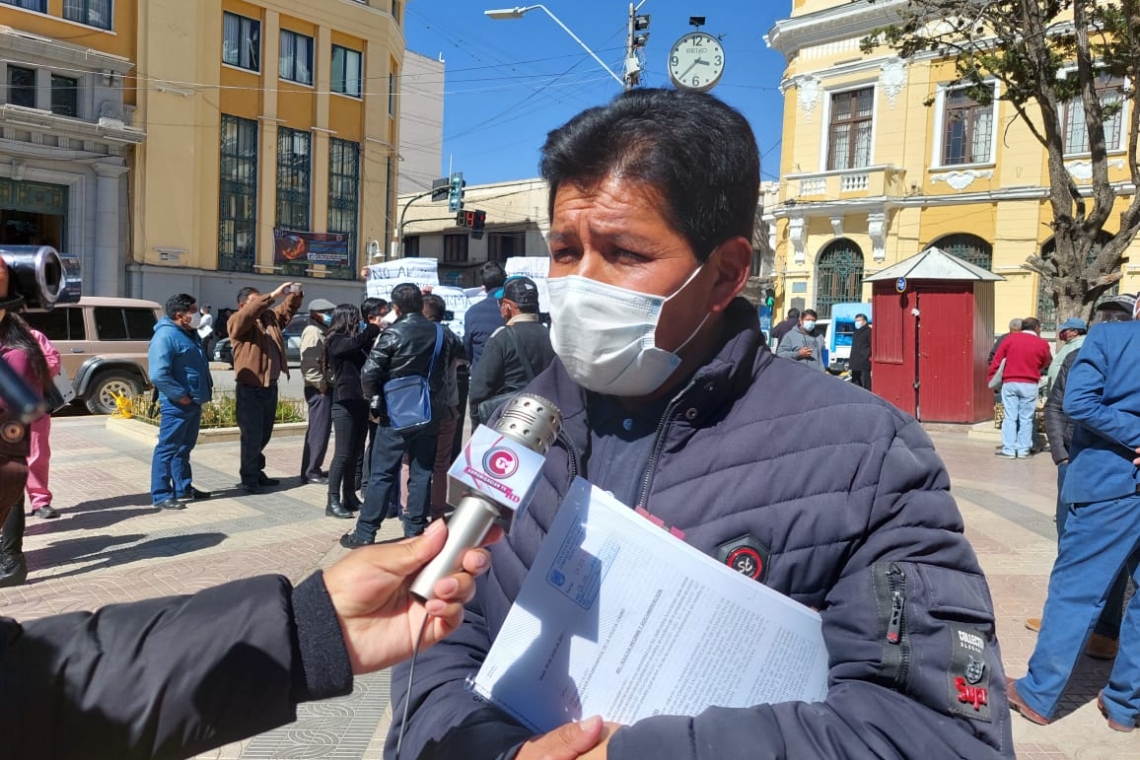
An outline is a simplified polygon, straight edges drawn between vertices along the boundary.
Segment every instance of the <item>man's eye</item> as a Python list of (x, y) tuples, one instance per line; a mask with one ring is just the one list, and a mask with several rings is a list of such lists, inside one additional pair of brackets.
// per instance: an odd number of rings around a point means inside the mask
[(579, 257), (579, 253), (571, 249), (561, 249), (555, 250), (551, 249), (551, 256), (552, 260), (559, 262), (569, 261)]
[(615, 258), (622, 260), (629, 263), (641, 263), (648, 261), (648, 257), (638, 253), (622, 249), (617, 249), (614, 254)]

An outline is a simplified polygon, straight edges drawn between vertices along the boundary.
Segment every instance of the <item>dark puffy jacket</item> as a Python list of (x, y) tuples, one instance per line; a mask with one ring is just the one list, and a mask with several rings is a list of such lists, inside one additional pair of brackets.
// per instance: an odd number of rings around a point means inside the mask
[[(533, 320), (519, 320), (496, 331), (486, 343), (480, 363), (471, 375), (469, 398), (472, 416), (477, 416), (478, 405), (500, 393), (522, 389), (532, 378), (546, 369), (555, 357), (548, 329), (537, 320), (536, 314)], [(528, 362), (531, 370), (529, 376), (523, 362)]]
[(0, 733), (5, 757), (45, 760), (79, 760), (98, 756), (123, 760), (188, 757), (293, 721), (298, 702), (348, 694), (352, 687), (351, 667), (335, 613), (319, 572), (294, 590), (283, 576), (266, 576), (242, 580), (183, 596), (107, 606), (95, 613), (68, 613), (21, 624), (9, 618), (0, 618)]
[[(380, 334), (363, 367), (361, 377), (365, 398), (371, 399), (382, 395), (383, 385), (390, 379), (412, 375), (428, 376), (438, 332), (436, 323), (430, 321), (420, 313), (413, 312), (402, 316)], [(439, 355), (436, 359), (429, 378), (430, 391), (434, 402), (442, 399), (450, 357), (450, 344), (444, 335)]]
[(325, 364), (332, 379), (334, 402), (358, 400), (364, 399), (361, 378), (361, 369), (365, 362), (370, 348), (380, 333), (379, 327), (370, 324), (355, 336), (351, 337), (341, 332), (326, 333), (324, 346)]
[(464, 346), (473, 371), (477, 366), (480, 360), (486, 343), (494, 332), (505, 325), (497, 301), (489, 292), (487, 297), (470, 307), (464, 317)]
[[(739, 298), (726, 313), (726, 343), (667, 407), (647, 470), (641, 475), (642, 501), (658, 519), (683, 531), (687, 542), (714, 556), (718, 547), (749, 533), (771, 550), (765, 584), (821, 612), (830, 659), (830, 693), (823, 704), (787, 703), (739, 709), (711, 709), (695, 717), (655, 717), (617, 731), (607, 747), (610, 760), (709, 760), (734, 757), (851, 760), (898, 758), (989, 760), (1014, 757), (1009, 715), (989, 589), (969, 544), (941, 462), (919, 424), (875, 396), (763, 350), (755, 309)], [(552, 400), (564, 412), (563, 434), (548, 455), (532, 501), (505, 540), (492, 547), (493, 563), (456, 634), (419, 657), (403, 757), (476, 760), (508, 757), (531, 734), (500, 711), (474, 699), (465, 685), (500, 629), (574, 474), (591, 476), (582, 455), (590, 441), (584, 394), (557, 361), (527, 389)], [(393, 670), (393, 704), (403, 704), (407, 666)], [(981, 651), (969, 663), (960, 642), (973, 642)], [(891, 637), (892, 606), (896, 606), (898, 637)], [(396, 721), (385, 750), (393, 758)]]
[(1044, 408), (1044, 419), (1047, 438), (1054, 463), (1060, 464), (1069, 460), (1069, 450), (1071, 446), (1074, 425), (1071, 419), (1064, 413), (1063, 404), (1065, 391), (1070, 370), (1079, 352), (1073, 351), (1066, 356), (1051, 387)]

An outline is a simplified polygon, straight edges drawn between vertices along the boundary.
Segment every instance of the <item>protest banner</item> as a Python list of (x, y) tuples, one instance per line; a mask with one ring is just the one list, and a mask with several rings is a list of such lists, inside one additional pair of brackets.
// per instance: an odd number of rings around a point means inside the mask
[(434, 258), (403, 258), (397, 260), (369, 265), (368, 270), (368, 278), (366, 282), (366, 294), (370, 297), (378, 297), (390, 301), (392, 289), (399, 284), (409, 282), (421, 287), (439, 285), (438, 270), (438, 261)]

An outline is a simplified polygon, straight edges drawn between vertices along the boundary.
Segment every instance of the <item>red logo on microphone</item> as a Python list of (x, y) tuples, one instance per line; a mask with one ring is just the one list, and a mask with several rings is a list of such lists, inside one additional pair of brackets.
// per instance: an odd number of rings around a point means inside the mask
[(487, 451), (483, 459), (484, 470), (495, 479), (505, 479), (515, 474), (519, 466), (519, 460), (516, 454), (509, 449), (502, 447), (496, 447)]

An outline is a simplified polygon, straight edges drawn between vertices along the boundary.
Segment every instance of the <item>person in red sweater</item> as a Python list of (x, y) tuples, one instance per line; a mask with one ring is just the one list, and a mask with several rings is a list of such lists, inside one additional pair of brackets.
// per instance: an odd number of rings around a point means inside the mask
[(1005, 364), (1002, 376), (1001, 397), (1004, 410), (1002, 429), (1002, 449), (997, 455), (1006, 458), (1027, 458), (1031, 452), (1035, 423), (1036, 404), (1040, 379), (1051, 363), (1052, 355), (1049, 344), (1040, 337), (1041, 324), (1038, 319), (1030, 317), (1022, 320), (1021, 332), (1012, 332), (1001, 343), (994, 355), (988, 370), (988, 379), (992, 379), (1004, 360)]

